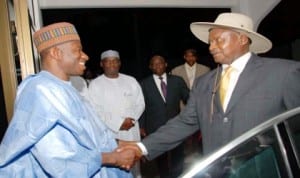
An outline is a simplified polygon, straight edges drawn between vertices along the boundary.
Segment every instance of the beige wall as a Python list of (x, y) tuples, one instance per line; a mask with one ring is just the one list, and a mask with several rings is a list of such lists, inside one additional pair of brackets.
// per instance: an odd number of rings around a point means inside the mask
[(0, 46), (0, 52), (1, 56), (0, 65), (2, 77), (3, 87), (4, 98), (6, 107), (6, 111), (8, 120), (10, 120), (12, 116), (13, 111), (14, 99), (15, 98), (17, 82), (16, 77), (16, 73), (13, 52), (11, 34), (10, 28), (9, 15), (8, 9), (7, 2), (6, 0), (0, 0), (0, 24), (1, 30), (0, 37), (1, 41)]

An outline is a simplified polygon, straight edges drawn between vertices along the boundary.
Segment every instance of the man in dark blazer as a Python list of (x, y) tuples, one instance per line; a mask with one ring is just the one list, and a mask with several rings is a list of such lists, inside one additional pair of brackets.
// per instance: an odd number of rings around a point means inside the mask
[[(191, 89), (196, 78), (210, 71), (210, 68), (204, 65), (197, 63), (199, 59), (196, 49), (190, 48), (185, 50), (184, 49), (183, 58), (185, 62), (185, 63), (176, 67), (172, 69), (170, 73), (173, 75), (179, 76), (183, 78), (189, 89)], [(187, 159), (191, 158), (194, 159), (198, 153), (201, 153), (202, 148), (201, 133), (202, 132), (198, 131), (187, 139), (186, 138), (185, 147), (185, 152), (187, 152), (189, 157), (185, 158)], [(183, 103), (181, 103), (181, 104), (181, 109), (185, 108)]]
[(210, 71), (210, 68), (204, 65), (197, 63), (198, 59), (197, 51), (194, 49), (189, 48), (191, 49), (185, 49), (183, 56), (185, 63), (176, 67), (172, 69), (170, 73), (173, 75), (179, 76), (183, 78), (189, 89), (191, 89), (194, 81), (196, 78)]
[[(195, 81), (194, 86), (190, 94), (189, 100), (185, 108), (180, 114), (160, 128), (154, 133), (143, 139), (141, 143), (129, 145), (122, 149), (131, 148), (135, 149), (138, 157), (142, 152), (148, 159), (152, 159), (181, 143), (185, 138), (197, 130), (201, 128), (203, 143), (203, 153), (207, 154), (217, 149), (249, 130), (270, 118), (286, 111), (300, 106), (300, 63), (290, 60), (274, 59), (257, 56), (255, 53), (262, 53), (267, 51), (272, 47), (272, 43), (268, 39), (254, 31), (252, 19), (245, 15), (236, 13), (221, 13), (213, 23), (203, 22), (196, 22), (191, 24), (191, 29), (194, 35), (201, 40), (209, 44), (209, 50), (215, 62), (220, 64), (220, 67), (202, 76)], [(228, 83), (229, 87), (225, 96), (224, 106), (221, 105), (219, 87), (223, 72), (228, 66), (235, 68), (233, 74)]]
[[(153, 73), (154, 74), (150, 76), (141, 81), (141, 85), (145, 100), (145, 110), (142, 116), (139, 121), (141, 129), (141, 135), (145, 136), (154, 132), (161, 126), (165, 124), (168, 120), (176, 116), (180, 111), (180, 101), (182, 100), (186, 103), (189, 94), (189, 90), (185, 83), (183, 79), (177, 76), (170, 75), (166, 74), (166, 70), (167, 64), (165, 60), (162, 56), (156, 55), (151, 58), (149, 66)], [(182, 172), (184, 155), (183, 144), (181, 144), (173, 149), (168, 153), (163, 154), (156, 159), (157, 164), (159, 173), (161, 178), (170, 178), (177, 177)], [(161, 80), (166, 83), (167, 88), (165, 97), (161, 87)], [(167, 133), (165, 136), (168, 137)]]

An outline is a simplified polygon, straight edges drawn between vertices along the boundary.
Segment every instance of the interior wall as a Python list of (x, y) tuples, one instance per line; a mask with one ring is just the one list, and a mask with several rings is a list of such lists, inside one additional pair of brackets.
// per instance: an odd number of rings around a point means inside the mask
[(1, 30), (0, 37), (1, 41), (0, 46), (0, 50), (1, 58), (0, 63), (1, 73), (6, 75), (1, 75), (1, 80), (3, 85), (1, 88), (4, 95), (5, 106), (7, 106), (2, 110), (6, 110), (7, 118), (9, 121), (13, 114), (13, 108), (17, 85), (16, 72), (14, 60), (14, 53), (15, 55), (13, 48), (11, 32), (9, 14), (8, 5), (6, 0), (2, 1), (0, 1), (0, 24)]

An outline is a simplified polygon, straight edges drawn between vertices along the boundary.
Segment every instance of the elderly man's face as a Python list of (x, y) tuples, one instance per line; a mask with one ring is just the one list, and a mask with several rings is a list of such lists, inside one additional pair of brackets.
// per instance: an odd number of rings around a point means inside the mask
[(238, 33), (229, 29), (216, 28), (211, 30), (209, 34), (209, 50), (214, 59), (216, 63), (225, 64), (230, 64), (236, 59), (243, 54), (242, 50), (243, 44), (241, 38), (241, 34)]

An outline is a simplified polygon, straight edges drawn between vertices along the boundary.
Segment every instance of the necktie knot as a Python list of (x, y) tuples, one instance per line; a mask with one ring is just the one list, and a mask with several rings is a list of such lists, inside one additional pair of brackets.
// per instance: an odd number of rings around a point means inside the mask
[(224, 71), (223, 77), (225, 75), (229, 75), (233, 70), (234, 68), (232, 66), (228, 66)]

